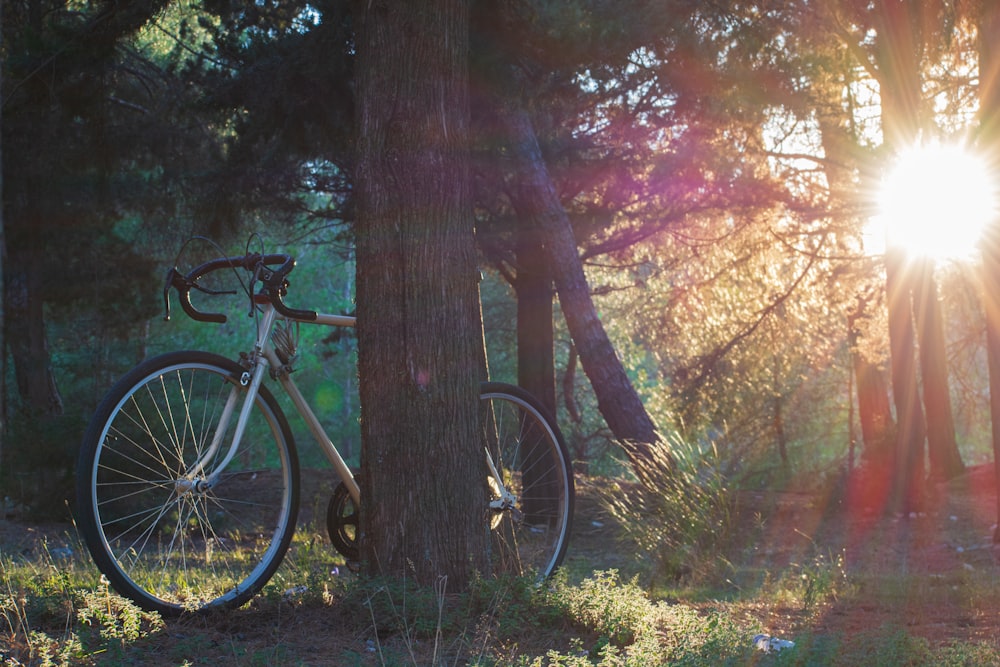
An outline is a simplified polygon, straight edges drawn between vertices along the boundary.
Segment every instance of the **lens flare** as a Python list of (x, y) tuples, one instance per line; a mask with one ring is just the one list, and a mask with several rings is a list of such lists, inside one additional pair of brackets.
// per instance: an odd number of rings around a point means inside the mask
[(969, 149), (957, 144), (935, 144), (914, 147), (900, 153), (893, 167), (882, 182), (878, 194), (878, 213), (872, 221), (871, 237), (882, 234), (886, 246), (903, 249), (910, 255), (942, 260), (959, 260), (974, 257), (985, 227), (997, 217), (997, 196), (995, 178), (984, 160)]

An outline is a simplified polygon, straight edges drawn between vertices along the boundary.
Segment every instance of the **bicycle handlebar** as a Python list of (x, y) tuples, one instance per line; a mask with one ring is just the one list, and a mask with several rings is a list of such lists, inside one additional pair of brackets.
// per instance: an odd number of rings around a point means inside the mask
[[(244, 269), (253, 273), (252, 284), (259, 280), (270, 301), (279, 313), (289, 318), (310, 321), (317, 320), (316, 311), (295, 309), (285, 305), (283, 299), (287, 291), (287, 276), (295, 267), (294, 258), (286, 254), (266, 254), (253, 253), (242, 256), (217, 258), (204, 263), (184, 275), (175, 267), (168, 272), (164, 293), (167, 321), (170, 315), (169, 292), (171, 288), (177, 289), (181, 307), (188, 316), (197, 321), (223, 323), (228, 320), (225, 314), (200, 311), (192, 304), (190, 293), (192, 288), (210, 295), (225, 294), (234, 294), (236, 291), (222, 291), (212, 290), (198, 285), (198, 280), (205, 275), (221, 269)], [(270, 269), (274, 265), (281, 265), (276, 269)]]

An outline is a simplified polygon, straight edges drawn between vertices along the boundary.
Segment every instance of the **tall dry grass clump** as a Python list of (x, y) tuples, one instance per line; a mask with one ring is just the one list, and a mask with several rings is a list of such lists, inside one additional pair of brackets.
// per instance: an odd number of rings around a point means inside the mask
[(602, 494), (602, 501), (608, 511), (622, 526), (624, 539), (634, 543), (640, 552), (657, 564), (653, 575), (678, 580), (692, 574), (704, 573), (712, 568), (730, 532), (732, 517), (732, 495), (720, 470), (718, 455), (712, 443), (689, 442), (675, 434), (639, 450), (631, 446), (632, 476), (608, 487)]

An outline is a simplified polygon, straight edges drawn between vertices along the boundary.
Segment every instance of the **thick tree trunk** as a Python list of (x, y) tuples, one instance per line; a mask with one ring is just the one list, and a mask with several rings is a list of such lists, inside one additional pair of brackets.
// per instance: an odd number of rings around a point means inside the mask
[[(994, 473), (997, 482), (1000, 486), (1000, 222), (987, 233), (983, 254), (983, 303), (986, 321), (986, 339), (990, 398), (991, 433), (994, 458)], [(994, 530), (993, 543), (1000, 543), (1000, 493), (997, 498), (998, 527)]]
[[(906, 511), (916, 506), (923, 495), (925, 423), (921, 406), (915, 359), (915, 338), (912, 297), (916, 287), (916, 275), (908, 264), (908, 259), (898, 249), (888, 248), (886, 256), (886, 275), (889, 316), (891, 373), (897, 420), (896, 461), (894, 500), (898, 509)], [(920, 61), (923, 50), (920, 3), (915, 0), (882, 0), (876, 4), (876, 36), (875, 49), (881, 96), (881, 117), (885, 145), (896, 150), (909, 146), (921, 136), (921, 131), (927, 124), (927, 109), (923, 99)]]
[[(7, 262), (6, 257), (6, 240), (4, 231), (4, 217), (2, 196), (0, 196), (0, 481), (6, 470), (6, 458), (5, 439), (7, 428), (7, 397), (6, 386), (7, 354), (5, 330), (5, 286), (4, 273)], [(0, 0), (0, 53), (5, 53), (5, 46), (3, 36), (3, 1)], [(0, 131), (0, 195), (3, 193), (3, 166), (2, 131)], [(4, 89), (3, 67), (0, 63), (0, 98)], [(3, 127), (3, 118), (2, 103), (0, 103), (0, 128)]]
[(484, 352), (478, 301), (478, 280), (469, 179), (468, 3), (462, 0), (374, 0), (361, 4), (357, 49), (357, 300), (360, 391), (362, 413), (361, 536), (362, 555), (367, 571), (409, 576), (427, 585), (447, 575), (450, 586), (463, 587), (475, 569), (483, 568), (486, 548), (482, 514), (469, 509), (484, 506), (487, 491), (478, 424), (478, 391)]
[(932, 260), (925, 259), (918, 268), (918, 290), (914, 296), (916, 318), (921, 334), (919, 350), (924, 409), (926, 417), (929, 472), (930, 478), (936, 480), (948, 480), (963, 473), (965, 467), (957, 446), (948, 379), (944, 326)]
[(517, 272), (513, 286), (517, 296), (517, 336), (518, 384), (531, 393), (554, 415), (556, 411), (555, 370), (553, 324), (553, 289), (551, 275), (539, 230), (531, 228), (524, 220), (520, 218), (516, 250)]
[[(1000, 485), (1000, 218), (996, 218), (987, 232), (983, 248), (983, 304), (986, 320), (992, 440), (996, 481)], [(993, 156), (992, 164), (1000, 154), (1000, 47), (995, 38), (1000, 30), (1000, 0), (983, 0), (980, 7), (981, 13), (978, 26), (979, 44), (980, 110), (980, 146)], [(993, 542), (1000, 542), (1000, 493), (997, 497), (998, 528), (994, 531)]]
[(15, 380), (22, 406), (29, 414), (41, 417), (62, 415), (63, 403), (54, 375), (48, 345), (40, 287), (41, 241), (33, 238), (34, 233), (18, 234), (18, 242), (11, 244), (3, 265), (4, 278), (5, 332), (6, 343), (14, 368)]
[(529, 116), (522, 107), (506, 107), (501, 112), (511, 146), (513, 171), (520, 177), (512, 195), (514, 207), (519, 215), (541, 231), (561, 307), (584, 370), (596, 394), (599, 410), (614, 434), (623, 444), (631, 456), (646, 456), (649, 446), (658, 440), (656, 428), (625, 372), (597, 314), (588, 286), (569, 219), (556, 193), (543, 157)]

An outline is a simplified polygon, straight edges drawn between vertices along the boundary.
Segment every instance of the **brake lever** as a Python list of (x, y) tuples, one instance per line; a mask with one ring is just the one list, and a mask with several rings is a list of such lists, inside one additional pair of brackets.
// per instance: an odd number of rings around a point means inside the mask
[(167, 274), (163, 290), (163, 297), (165, 309), (164, 321), (170, 321), (170, 306), (169, 293), (171, 288), (175, 286), (176, 281), (178, 277), (183, 278), (179, 271), (175, 267), (171, 267)]

